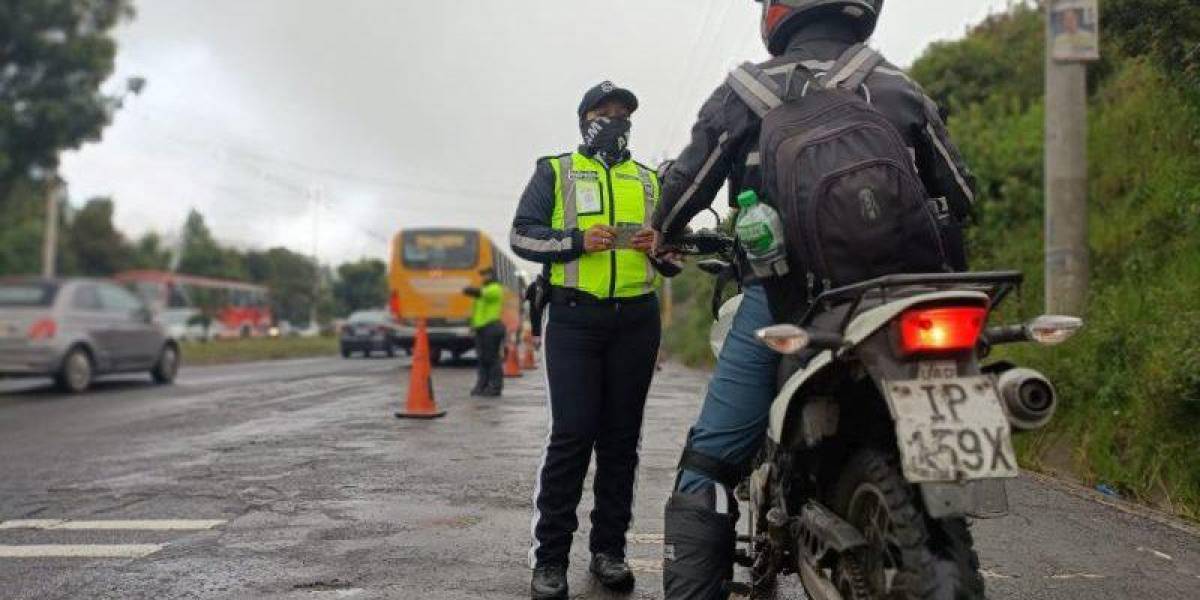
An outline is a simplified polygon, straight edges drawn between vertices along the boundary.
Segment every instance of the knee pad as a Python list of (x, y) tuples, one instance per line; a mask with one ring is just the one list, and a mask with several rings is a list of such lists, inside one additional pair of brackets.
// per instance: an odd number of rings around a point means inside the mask
[[(668, 600), (722, 600), (728, 597), (728, 583), (732, 581), (736, 539), (737, 510), (730, 493), (721, 486), (711, 486), (698, 493), (674, 492), (667, 503), (664, 512), (664, 534), (663, 567), (664, 597)], [(722, 504), (733, 509), (718, 512)]]

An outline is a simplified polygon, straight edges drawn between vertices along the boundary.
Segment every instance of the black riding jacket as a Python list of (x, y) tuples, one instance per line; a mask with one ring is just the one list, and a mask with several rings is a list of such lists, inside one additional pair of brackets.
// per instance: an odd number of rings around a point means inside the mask
[[(709, 207), (725, 180), (729, 181), (730, 206), (736, 206), (736, 195), (745, 188), (762, 192), (758, 152), (760, 119), (726, 83), (721, 85), (704, 104), (693, 128), (691, 141), (676, 160), (661, 173), (662, 197), (653, 218), (653, 226), (668, 239), (681, 232), (694, 216)], [(949, 135), (935, 103), (902, 71), (885, 60), (868, 78), (860, 92), (894, 124), (913, 153), (919, 174), (930, 197), (945, 199), (956, 222), (962, 225), (970, 214), (975, 195), (974, 179)], [(813, 23), (794, 35), (785, 53), (758, 65), (783, 87), (791, 65), (801, 62), (813, 73), (824, 73), (851, 46), (860, 42), (851, 28), (836, 20)]]

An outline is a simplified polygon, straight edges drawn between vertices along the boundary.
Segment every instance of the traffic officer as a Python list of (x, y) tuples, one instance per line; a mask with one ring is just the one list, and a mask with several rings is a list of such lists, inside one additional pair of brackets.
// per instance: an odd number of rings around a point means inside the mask
[(494, 270), (489, 267), (479, 271), (484, 280), (479, 288), (469, 287), (463, 290), (464, 294), (475, 297), (470, 324), (475, 334), (475, 344), (478, 360), (477, 381), (471, 392), (471, 396), (498, 397), (502, 394), (503, 380), (503, 371), (500, 356), (506, 330), (501, 318), (503, 305), (503, 287), (495, 278)]
[(625, 535), (629, 526), (643, 410), (655, 363), (661, 332), (656, 286), (660, 275), (676, 275), (678, 266), (649, 259), (654, 236), (648, 225), (661, 191), (654, 170), (632, 160), (628, 147), (631, 115), (639, 105), (634, 94), (607, 81), (587, 91), (577, 111), (583, 142), (575, 152), (539, 159), (533, 176), (521, 197), (510, 236), (511, 247), (519, 257), (544, 264), (543, 274), (550, 284), (542, 342), (548, 380), (550, 424), (545, 448), (536, 478), (530, 559), (533, 570), (531, 589), (533, 599), (567, 598), (566, 572), (573, 531), (577, 528), (576, 510), (593, 450), (596, 458), (595, 503), (591, 513), (590, 570), (604, 586), (617, 591), (631, 591), (635, 580), (625, 561)]
[[(664, 509), (664, 598), (695, 600), (725, 597), (733, 567), (737, 509), (733, 492), (764, 437), (776, 384), (779, 356), (756, 340), (753, 332), (774, 323), (763, 281), (743, 281), (745, 292), (721, 352), (698, 419), (689, 434), (674, 492)], [(950, 139), (937, 107), (905, 73), (886, 61), (860, 73), (864, 60), (845, 60), (862, 56), (862, 45), (873, 33), (884, 2), (880, 0), (756, 0), (762, 3), (761, 34), (772, 59), (756, 67), (778, 88), (784, 90), (798, 63), (819, 78), (859, 75), (862, 85), (854, 87), (889, 119), (908, 145), (927, 193), (949, 212), (940, 214), (948, 239), (958, 239), (974, 200), (973, 177)], [(726, 82), (706, 101), (692, 130), (691, 142), (663, 174), (663, 197), (653, 221), (657, 239), (668, 241), (710, 204), (728, 179), (731, 207), (738, 192), (752, 188), (764, 195), (759, 147), (760, 121), (756, 111)], [(964, 270), (967, 258), (960, 253), (950, 257), (953, 267)]]

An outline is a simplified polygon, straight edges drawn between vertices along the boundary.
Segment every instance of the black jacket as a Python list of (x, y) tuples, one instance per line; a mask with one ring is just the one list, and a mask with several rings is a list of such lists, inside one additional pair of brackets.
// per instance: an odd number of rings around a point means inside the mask
[[(510, 245), (515, 254), (527, 260), (544, 264), (544, 274), (549, 278), (549, 268), (552, 263), (566, 263), (578, 259), (584, 252), (583, 233), (580, 229), (563, 230), (552, 228), (552, 217), (555, 204), (555, 175), (550, 161), (559, 157), (544, 157), (537, 160), (534, 173), (521, 196), (510, 234)], [(679, 267), (668, 262), (652, 261), (655, 267), (662, 275), (670, 277), (679, 273)]]
[[(758, 164), (759, 118), (726, 84), (722, 84), (705, 103), (693, 128), (691, 142), (661, 176), (663, 196), (654, 216), (653, 225), (668, 239), (682, 231), (692, 218), (710, 205), (725, 180), (729, 181), (730, 205), (734, 207), (737, 193), (745, 189), (761, 190)], [(952, 142), (936, 105), (904, 72), (885, 61), (871, 75), (864, 84), (873, 104), (896, 126), (913, 152), (919, 173), (931, 198), (945, 198), (957, 222), (961, 224), (968, 218), (974, 201), (974, 180), (960, 154)], [(850, 28), (837, 21), (822, 21), (796, 32), (785, 54), (758, 65), (783, 86), (790, 65), (800, 62), (816, 73), (824, 72), (858, 39)]]

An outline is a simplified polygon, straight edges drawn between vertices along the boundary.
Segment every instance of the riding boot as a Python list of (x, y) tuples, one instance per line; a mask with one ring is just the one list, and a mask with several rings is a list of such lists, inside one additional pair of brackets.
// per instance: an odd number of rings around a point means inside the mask
[(665, 600), (724, 600), (729, 596), (728, 584), (732, 581), (736, 539), (737, 509), (732, 497), (726, 490), (710, 485), (698, 493), (674, 492), (667, 502), (664, 513), (664, 551), (663, 568), (664, 594)]

